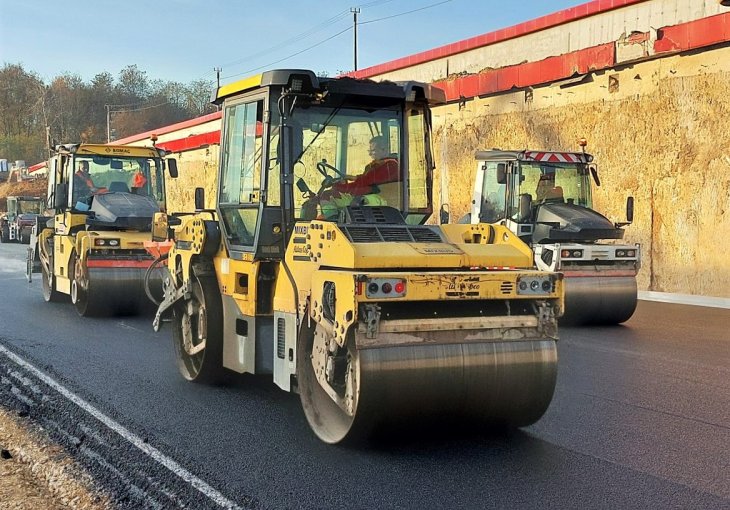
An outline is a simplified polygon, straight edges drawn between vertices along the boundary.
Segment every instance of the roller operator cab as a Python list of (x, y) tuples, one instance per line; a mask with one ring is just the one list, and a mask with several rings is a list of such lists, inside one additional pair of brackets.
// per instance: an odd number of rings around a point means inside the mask
[(565, 277), (565, 322), (583, 324), (616, 324), (628, 320), (635, 311), (637, 300), (636, 276), (640, 266), (640, 245), (620, 243), (624, 235), (623, 227), (631, 223), (633, 216), (633, 197), (627, 198), (627, 222), (614, 223), (593, 209), (591, 183), (601, 184), (591, 154), (584, 152), (558, 152), (489, 150), (476, 152), (477, 171), (470, 213), (460, 222), (476, 224), (483, 223), (504, 225), (533, 247), (535, 266), (541, 270), (562, 272)]
[(48, 194), (47, 207), (53, 216), (38, 219), (33, 249), (29, 250), (29, 272), (35, 265), (42, 272), (43, 292), (46, 301), (57, 301), (68, 295), (80, 315), (101, 315), (137, 312), (152, 305), (145, 293), (144, 278), (152, 279), (151, 286), (161, 292), (159, 271), (148, 271), (154, 260), (145, 249), (144, 242), (151, 242), (152, 215), (165, 209), (165, 166), (173, 177), (178, 174), (175, 159), (164, 160), (165, 151), (155, 147), (142, 147), (83, 144), (57, 145), (49, 161)]
[(552, 397), (556, 374), (556, 319), (562, 307), (562, 276), (533, 270), (529, 248), (504, 227), (481, 225), (425, 225), (432, 212), (432, 170), (429, 105), (443, 101), (444, 92), (425, 84), (323, 78), (299, 69), (268, 72), (218, 89), (216, 97), (223, 111), (219, 186), (215, 209), (204, 209), (202, 190), (198, 190), (196, 213), (156, 218), (156, 232), (162, 240), (170, 230), (174, 243), (168, 254), (164, 296), (153, 325), (157, 329), (169, 319), (181, 374), (190, 381), (215, 381), (225, 369), (240, 373), (268, 373), (282, 390), (299, 392), (308, 423), (319, 438), (330, 443), (356, 438), (393, 420), (434, 415), (462, 415), (513, 426), (532, 424), (544, 413)]
[(44, 206), (44, 201), (42, 197), (19, 196), (8, 196), (6, 201), (7, 203), (7, 213), (0, 215), (0, 242), (10, 242), (14, 241), (29, 245), (31, 237), (32, 228), (36, 221), (37, 216), (42, 215)]

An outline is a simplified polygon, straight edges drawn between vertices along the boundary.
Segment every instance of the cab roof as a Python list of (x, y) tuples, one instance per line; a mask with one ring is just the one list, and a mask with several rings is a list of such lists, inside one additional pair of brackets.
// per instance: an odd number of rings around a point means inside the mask
[(593, 161), (593, 155), (582, 152), (539, 151), (531, 150), (509, 150), (493, 149), (476, 151), (475, 155), (475, 159), (481, 161), (512, 161), (516, 160), (523, 161), (545, 162), (554, 163), (589, 163)]
[(54, 150), (58, 154), (95, 155), (108, 157), (112, 156), (145, 157), (161, 157), (166, 154), (163, 150), (153, 147), (129, 146), (116, 146), (101, 144), (92, 144), (82, 143), (80, 144), (69, 144), (57, 145)]
[(227, 98), (260, 88), (271, 86), (289, 87), (293, 92), (346, 94), (360, 96), (376, 96), (396, 98), (411, 101), (418, 99), (424, 99), (431, 104), (440, 104), (445, 102), (445, 94), (443, 90), (430, 84), (411, 81), (407, 82), (391, 82), (387, 81), (379, 82), (348, 77), (333, 78), (319, 77), (312, 71), (299, 69), (284, 69), (264, 72), (220, 87), (214, 92), (213, 103), (220, 104)]

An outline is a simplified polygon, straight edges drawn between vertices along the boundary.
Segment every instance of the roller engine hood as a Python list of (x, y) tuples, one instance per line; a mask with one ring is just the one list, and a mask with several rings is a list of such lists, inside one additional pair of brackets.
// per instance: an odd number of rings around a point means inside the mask
[(617, 227), (604, 216), (594, 210), (573, 204), (561, 203), (546, 203), (537, 206), (535, 212), (535, 226), (533, 232), (533, 242), (540, 243), (564, 241), (594, 241), (604, 239), (622, 239), (624, 234), (623, 229)]
[(153, 214), (160, 211), (159, 206), (155, 200), (149, 196), (122, 192), (112, 192), (94, 196), (90, 209), (91, 213), (86, 222), (88, 226), (140, 230), (150, 230)]

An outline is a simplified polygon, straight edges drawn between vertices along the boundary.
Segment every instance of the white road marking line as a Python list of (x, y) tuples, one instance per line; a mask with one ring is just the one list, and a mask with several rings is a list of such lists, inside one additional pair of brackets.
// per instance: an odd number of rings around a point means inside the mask
[(93, 416), (109, 428), (153, 459), (168, 469), (180, 478), (194, 487), (203, 494), (220, 506), (229, 509), (237, 509), (241, 508), (205, 482), (188, 471), (176, 462), (145, 442), (139, 437), (66, 388), (49, 376), (34, 366), (18, 356), (0, 344), (0, 352), (20, 366), (31, 372), (49, 386)]
[(655, 301), (668, 303), (710, 307), (730, 309), (730, 298), (714, 297), (698, 295), (694, 295), (648, 291), (638, 291), (638, 297), (640, 300)]

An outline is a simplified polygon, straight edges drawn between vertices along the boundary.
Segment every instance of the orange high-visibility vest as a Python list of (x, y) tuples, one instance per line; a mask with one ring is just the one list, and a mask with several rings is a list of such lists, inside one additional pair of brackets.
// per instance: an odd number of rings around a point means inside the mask
[(140, 188), (144, 187), (147, 181), (147, 180), (142, 171), (138, 172), (134, 175), (133, 184), (132, 186), (136, 188)]
[(88, 187), (90, 189), (96, 188), (93, 182), (90, 177), (86, 176), (83, 172), (77, 170), (76, 174), (79, 178), (83, 180)]

